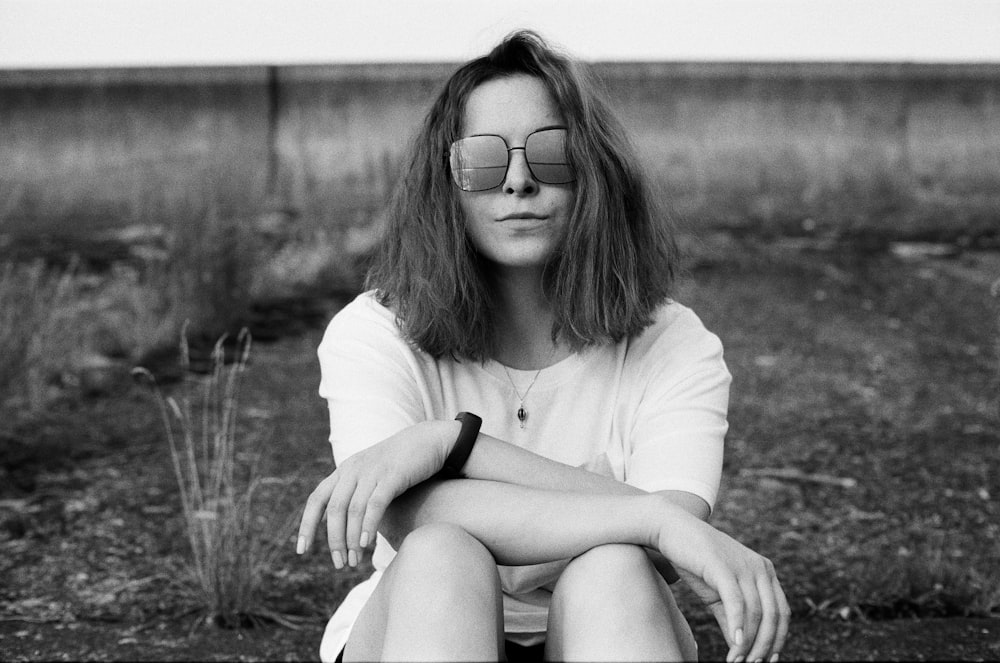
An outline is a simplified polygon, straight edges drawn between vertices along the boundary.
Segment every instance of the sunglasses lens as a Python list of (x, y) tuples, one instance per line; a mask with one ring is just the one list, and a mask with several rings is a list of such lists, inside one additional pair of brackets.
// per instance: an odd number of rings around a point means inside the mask
[(502, 183), (506, 174), (508, 162), (508, 152), (503, 139), (497, 136), (471, 136), (453, 142), (450, 152), (450, 166), (454, 182), (464, 191), (481, 191), (497, 187)]
[(536, 132), (530, 135), (526, 142), (525, 151), (526, 157), (533, 175), (539, 181), (550, 184), (562, 184), (571, 182), (575, 180), (574, 174), (568, 162), (566, 151), (567, 130), (563, 129), (550, 129)]

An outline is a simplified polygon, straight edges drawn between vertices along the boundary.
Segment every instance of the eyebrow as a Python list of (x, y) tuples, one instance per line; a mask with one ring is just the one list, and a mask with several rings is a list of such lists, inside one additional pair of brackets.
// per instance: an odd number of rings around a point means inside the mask
[[(561, 129), (568, 130), (568, 126), (556, 124), (558, 125), (547, 125), (534, 129), (527, 134), (527, 136), (542, 131), (554, 129)], [(463, 137), (490, 136), (495, 136), (503, 139), (504, 137), (499, 134), (487, 133), (476, 133)]]

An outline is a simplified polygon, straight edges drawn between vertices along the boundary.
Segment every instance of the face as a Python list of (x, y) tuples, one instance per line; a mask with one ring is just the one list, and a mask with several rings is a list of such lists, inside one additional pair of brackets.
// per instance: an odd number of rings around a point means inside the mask
[[(498, 188), (475, 192), (456, 191), (466, 220), (467, 232), (478, 251), (499, 268), (537, 268), (542, 266), (564, 234), (575, 199), (573, 184), (549, 184), (537, 181), (527, 165), (524, 149), (515, 149), (509, 153), (509, 163), (505, 180)], [(492, 134), (502, 136), (509, 148), (523, 148), (528, 136), (539, 129), (566, 126), (562, 115), (542, 82), (532, 76), (519, 75), (488, 81), (475, 88), (467, 99), (461, 135)]]

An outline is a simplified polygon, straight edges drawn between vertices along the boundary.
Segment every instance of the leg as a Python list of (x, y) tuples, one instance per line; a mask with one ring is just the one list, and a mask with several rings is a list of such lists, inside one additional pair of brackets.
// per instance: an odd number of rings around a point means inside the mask
[(497, 661), (502, 657), (503, 639), (502, 595), (495, 560), (485, 547), (459, 527), (445, 524), (431, 524), (416, 529), (407, 536), (357, 620), (345, 649), (344, 661), (405, 660), (488, 660)]
[(656, 571), (641, 547), (622, 544), (598, 546), (573, 560), (557, 581), (550, 606), (546, 652), (546, 660), (697, 660), (697, 648), (690, 629), (676, 604), (669, 588)]

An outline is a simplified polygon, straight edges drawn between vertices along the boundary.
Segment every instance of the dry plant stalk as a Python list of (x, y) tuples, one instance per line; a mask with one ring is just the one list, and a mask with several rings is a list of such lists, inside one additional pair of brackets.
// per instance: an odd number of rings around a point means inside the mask
[[(208, 621), (225, 627), (250, 625), (267, 618), (294, 628), (293, 620), (268, 610), (260, 604), (259, 594), (263, 572), (274, 560), (286, 523), (272, 534), (262, 527), (256, 492), (268, 480), (257, 477), (254, 465), (244, 472), (237, 462), (239, 436), (236, 424), (240, 384), (249, 356), (252, 338), (244, 328), (237, 338), (237, 360), (228, 368), (225, 363), (224, 336), (217, 341), (212, 354), (213, 372), (205, 378), (198, 395), (189, 380), (179, 399), (156, 391), (180, 495), (187, 535), (191, 551), (190, 575)], [(185, 326), (181, 342), (181, 362), (188, 376), (190, 365)], [(155, 379), (147, 369), (137, 368), (134, 372), (155, 383)]]
[(62, 368), (69, 348), (76, 338), (72, 333), (73, 325), (65, 325), (66, 318), (72, 316), (71, 306), (75, 297), (74, 280), (77, 264), (75, 260), (63, 271), (52, 270), (40, 259), (30, 264), (22, 265), (10, 263), (0, 265), (0, 404), (8, 398), (18, 399), (30, 411), (37, 411), (46, 404), (46, 384)]

